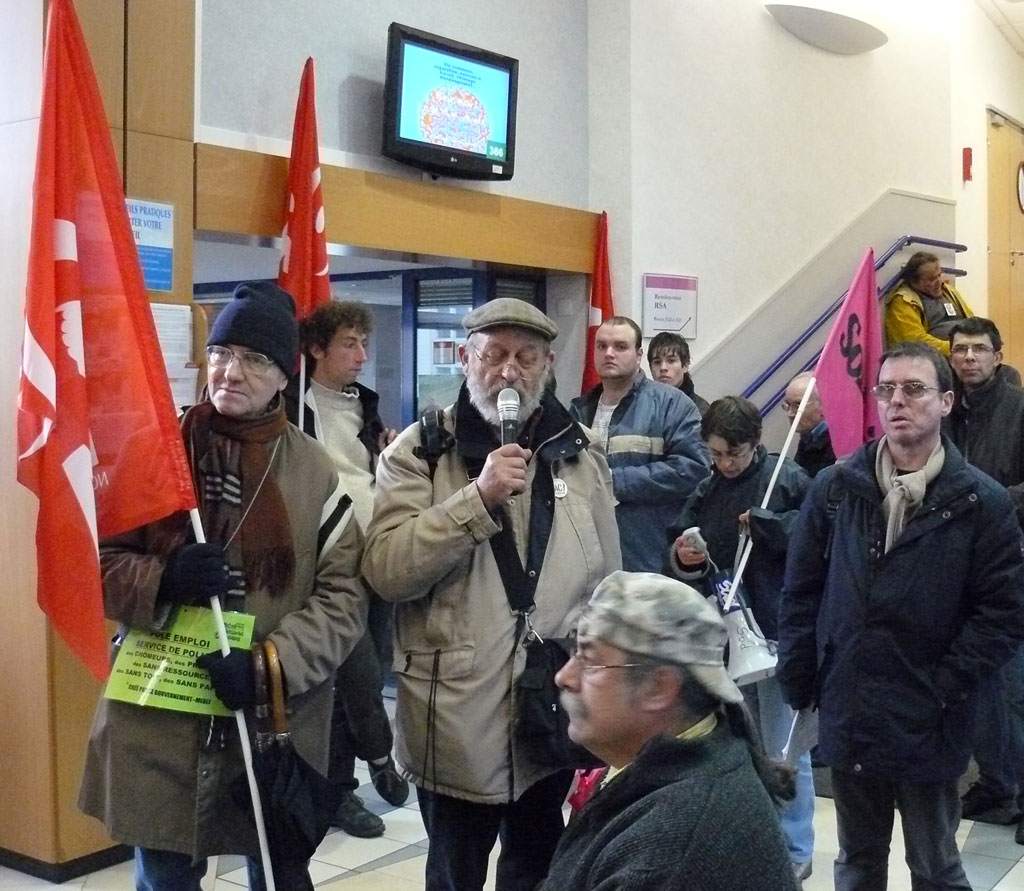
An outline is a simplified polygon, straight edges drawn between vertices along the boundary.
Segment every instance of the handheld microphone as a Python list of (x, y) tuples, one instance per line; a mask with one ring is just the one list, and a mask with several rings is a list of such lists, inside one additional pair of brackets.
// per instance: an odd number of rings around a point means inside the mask
[(509, 386), (499, 392), (497, 399), (497, 410), (499, 418), (501, 431), (501, 445), (517, 442), (520, 399), (518, 392)]

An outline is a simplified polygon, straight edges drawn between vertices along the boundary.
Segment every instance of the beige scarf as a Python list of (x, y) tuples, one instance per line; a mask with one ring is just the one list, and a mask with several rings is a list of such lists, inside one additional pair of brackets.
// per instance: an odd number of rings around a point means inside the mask
[(879, 440), (875, 463), (876, 479), (884, 495), (883, 510), (887, 522), (885, 544), (885, 553), (889, 551), (895, 541), (903, 531), (907, 522), (923, 501), (928, 484), (937, 477), (944, 463), (944, 449), (941, 440), (935, 446), (924, 467), (919, 470), (900, 474), (894, 467), (886, 435)]

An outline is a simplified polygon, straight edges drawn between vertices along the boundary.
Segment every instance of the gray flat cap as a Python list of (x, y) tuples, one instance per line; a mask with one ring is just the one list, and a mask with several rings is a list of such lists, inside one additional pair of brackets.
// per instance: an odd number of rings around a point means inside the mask
[(541, 335), (549, 342), (554, 340), (558, 334), (558, 329), (554, 322), (536, 307), (520, 299), (507, 297), (494, 299), (472, 310), (462, 320), (463, 327), (468, 334), (494, 327), (505, 326), (521, 327)]
[(621, 649), (685, 666), (706, 690), (725, 703), (743, 702), (743, 695), (727, 672), (723, 659), (727, 636), (726, 628), (717, 610), (690, 586), (659, 574), (615, 571), (598, 584), (578, 626), (578, 634), (594, 637)]

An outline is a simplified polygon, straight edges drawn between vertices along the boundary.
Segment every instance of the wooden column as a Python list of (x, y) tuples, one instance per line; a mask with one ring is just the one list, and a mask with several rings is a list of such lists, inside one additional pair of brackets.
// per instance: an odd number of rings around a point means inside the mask
[[(62, 881), (125, 858), (127, 850), (113, 845), (100, 823), (78, 812), (76, 801), (91, 718), (100, 687), (53, 632), (35, 601), (36, 572), (33, 536), (36, 508), (34, 497), (15, 482), (12, 461), (0, 475), (0, 494), (6, 507), (0, 514), (0, 542), (4, 555), (4, 588), (0, 603), (4, 645), (0, 650), (4, 711), (0, 734), (3, 768), (0, 777), (0, 863), (54, 881)], [(116, 154), (126, 174), (128, 196), (175, 204), (174, 291), (150, 296), (165, 302), (190, 302), (192, 287), (194, 2), (187, 0), (74, 0), (99, 82)], [(25, 277), (21, 270), (17, 289), (10, 282), (9, 293), (19, 295), (4, 327), (12, 332), (6, 353), (15, 356), (20, 348), (20, 309)], [(4, 414), (13, 419), (16, 378), (0, 377)], [(17, 174), (30, 184), (33, 174), (32, 159), (23, 151)], [(17, 205), (18, 226), (27, 232), (30, 207)], [(11, 40), (40, 37), (36, 18), (23, 34), (15, 34)], [(8, 446), (4, 453), (14, 454), (12, 429)], [(37, 105), (22, 116), (39, 116)], [(40, 45), (35, 64), (42, 63)]]

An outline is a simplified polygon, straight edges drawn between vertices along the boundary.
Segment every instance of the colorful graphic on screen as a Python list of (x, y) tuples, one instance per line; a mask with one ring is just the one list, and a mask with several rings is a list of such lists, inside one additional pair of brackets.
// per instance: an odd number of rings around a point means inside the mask
[(506, 158), (509, 76), (507, 71), (406, 41), (404, 48), (404, 58), (399, 131), (400, 138), (442, 146), (481, 155), (496, 162), (504, 162)]

